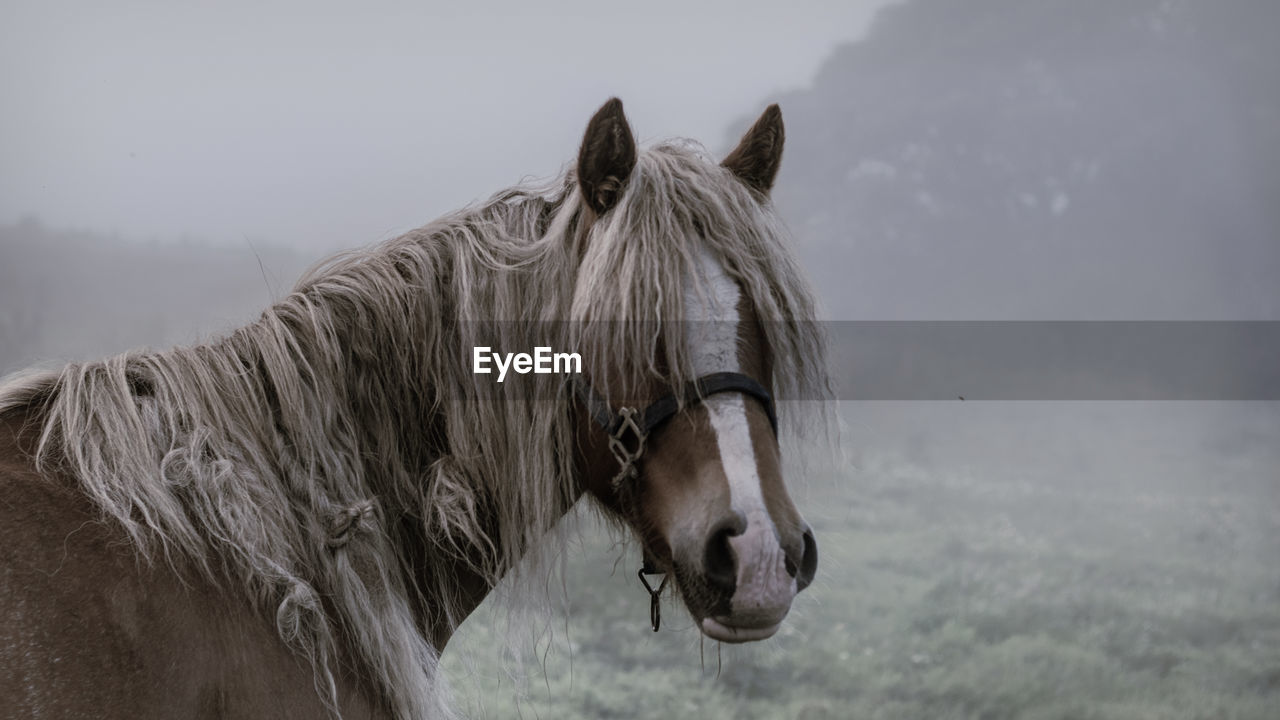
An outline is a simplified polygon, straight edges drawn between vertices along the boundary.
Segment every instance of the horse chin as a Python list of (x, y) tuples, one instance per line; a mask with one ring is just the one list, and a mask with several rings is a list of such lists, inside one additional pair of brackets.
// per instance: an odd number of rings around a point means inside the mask
[(700, 628), (704, 635), (720, 642), (737, 643), (751, 642), (766, 639), (775, 634), (781, 625), (781, 621), (766, 624), (740, 625), (732, 625), (728, 618), (720, 619), (708, 616), (702, 619)]
[(764, 640), (776, 634), (790, 609), (790, 602), (766, 608), (756, 607), (733, 609), (733, 597), (715, 593), (701, 574), (689, 572), (688, 566), (676, 562), (673, 566), (678, 594), (683, 599), (687, 610), (704, 636), (717, 641), (736, 644)]

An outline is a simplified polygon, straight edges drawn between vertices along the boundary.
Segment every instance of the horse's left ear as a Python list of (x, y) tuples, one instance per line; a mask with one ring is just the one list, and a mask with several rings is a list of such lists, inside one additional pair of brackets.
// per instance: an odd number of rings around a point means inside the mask
[(602, 214), (614, 206), (620, 198), (637, 159), (636, 145), (631, 130), (623, 112), (621, 101), (615, 97), (607, 101), (590, 120), (580, 149), (578, 161), (578, 182), (584, 198), (597, 215)]
[(736, 148), (720, 163), (750, 187), (765, 195), (769, 194), (779, 168), (783, 150), (785, 135), (781, 112), (778, 104), (771, 104), (743, 137)]

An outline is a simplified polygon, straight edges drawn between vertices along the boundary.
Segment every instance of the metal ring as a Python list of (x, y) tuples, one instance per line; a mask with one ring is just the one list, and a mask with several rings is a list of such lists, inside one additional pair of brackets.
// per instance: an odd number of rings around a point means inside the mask
[(661, 581), (655, 590), (647, 579), (644, 567), (638, 571), (638, 577), (650, 595), (651, 602), (650, 607), (650, 614), (651, 626), (654, 632), (658, 632), (660, 627), (661, 617), (661, 611), (660, 596), (668, 581), (669, 575), (664, 573)]

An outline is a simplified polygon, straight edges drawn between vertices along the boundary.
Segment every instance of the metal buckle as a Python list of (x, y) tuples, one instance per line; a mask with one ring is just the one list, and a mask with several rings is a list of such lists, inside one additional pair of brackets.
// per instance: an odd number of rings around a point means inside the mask
[(661, 609), (660, 602), (660, 595), (662, 591), (667, 583), (669, 575), (664, 573), (661, 581), (655, 590), (646, 578), (646, 565), (639, 570), (638, 576), (645, 588), (649, 592), (651, 600), (650, 611), (651, 624), (653, 632), (658, 632), (660, 627), (660, 613)]

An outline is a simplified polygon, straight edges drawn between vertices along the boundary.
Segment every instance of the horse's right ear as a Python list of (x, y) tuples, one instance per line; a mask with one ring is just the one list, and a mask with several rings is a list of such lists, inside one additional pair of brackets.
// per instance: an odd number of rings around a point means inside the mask
[(612, 208), (618, 202), (636, 162), (636, 145), (619, 99), (611, 98), (597, 111), (588, 124), (578, 157), (578, 182), (585, 201), (598, 216)]

